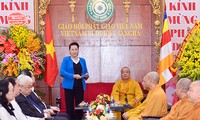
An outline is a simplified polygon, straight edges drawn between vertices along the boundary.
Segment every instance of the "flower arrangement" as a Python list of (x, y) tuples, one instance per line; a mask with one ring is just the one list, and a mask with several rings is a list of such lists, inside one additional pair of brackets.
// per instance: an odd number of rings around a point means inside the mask
[(110, 103), (110, 96), (106, 94), (99, 94), (96, 98), (96, 100), (95, 101), (103, 105), (105, 105)]
[(200, 22), (196, 22), (195, 26), (193, 28), (184, 40), (183, 42), (181, 52), (182, 50), (182, 56), (181, 54), (180, 59), (177, 63), (179, 68), (180, 68), (180, 72), (178, 76), (179, 78), (183, 78), (186, 77), (192, 79), (193, 81), (196, 80), (200, 79)]
[(97, 96), (95, 101), (91, 101), (90, 106), (89, 104), (89, 109), (91, 108), (89, 115), (91, 116), (93, 120), (106, 120), (106, 105), (110, 103), (110, 96), (106, 94), (100, 94)]
[(99, 104), (91, 113), (90, 111), (90, 115), (93, 119), (97, 120), (101, 120), (105, 118), (106, 117), (105, 114), (106, 113), (105, 110), (105, 106)]
[(43, 76), (44, 70), (45, 57), (44, 48), (44, 42), (42, 41), (42, 37), (36, 33), (32, 30), (27, 28), (25, 25), (21, 26), (17, 26), (13, 25), (14, 26), (10, 26), (9, 30), (4, 30), (0, 35), (0, 71), (3, 75), (4, 76), (13, 76), (15, 77), (19, 75), (22, 70), (27, 69), (33, 71), (34, 75), (39, 78)]

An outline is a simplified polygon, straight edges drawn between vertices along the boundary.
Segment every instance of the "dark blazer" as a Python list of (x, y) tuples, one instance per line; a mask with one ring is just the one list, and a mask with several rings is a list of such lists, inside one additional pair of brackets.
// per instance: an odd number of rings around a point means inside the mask
[(44, 110), (45, 109), (49, 109), (50, 107), (48, 105), (48, 107), (42, 102), (38, 96), (35, 96), (37, 95), (33, 92), (32, 91), (30, 95), (29, 95), (32, 100), (41, 108)]
[(27, 99), (24, 95), (20, 93), (16, 98), (16, 101), (22, 110), (23, 113), (28, 116), (35, 117), (43, 118), (44, 116), (44, 114), (39, 112)]

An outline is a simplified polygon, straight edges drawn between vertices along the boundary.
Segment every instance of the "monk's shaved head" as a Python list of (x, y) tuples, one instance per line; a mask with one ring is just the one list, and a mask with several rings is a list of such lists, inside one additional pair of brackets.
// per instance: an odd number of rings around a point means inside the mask
[(146, 90), (149, 90), (159, 83), (159, 74), (157, 72), (153, 71), (148, 73), (147, 74), (143, 79), (143, 83), (142, 81), (143, 88)]
[(177, 82), (176, 86), (182, 88), (186, 93), (189, 89), (190, 85), (192, 82), (190, 79), (186, 78), (182, 78)]
[(188, 94), (189, 101), (194, 102), (192, 103), (196, 103), (200, 101), (200, 80), (199, 80), (192, 82), (189, 89)]
[(121, 76), (122, 80), (126, 81), (130, 79), (130, 69), (127, 67), (123, 67), (121, 70)]
[(182, 99), (183, 98), (188, 95), (187, 94), (187, 93), (189, 90), (190, 85), (192, 82), (190, 79), (186, 78), (182, 78), (177, 82), (176, 87), (176, 92), (175, 90), (177, 97), (178, 95), (178, 98)]
[(126, 67), (122, 67), (121, 72), (125, 69), (127, 69), (129, 72), (130, 74), (130, 69), (129, 68), (125, 66)]
[(151, 72), (150, 72), (144, 77), (150, 77), (150, 79), (151, 79), (153, 83), (158, 84), (160, 77), (159, 79), (159, 74), (157, 72), (153, 71)]
[[(193, 84), (197, 85), (195, 87), (196, 89), (200, 90), (200, 80), (196, 80), (198, 81), (194, 81)], [(200, 91), (199, 91), (199, 92), (200, 92)]]

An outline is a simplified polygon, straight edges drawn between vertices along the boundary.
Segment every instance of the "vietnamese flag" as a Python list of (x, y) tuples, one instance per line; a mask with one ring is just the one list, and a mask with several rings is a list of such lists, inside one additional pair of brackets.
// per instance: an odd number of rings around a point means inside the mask
[(58, 68), (56, 56), (54, 45), (52, 31), (51, 25), (50, 18), (48, 11), (47, 10), (46, 17), (46, 29), (45, 27), (46, 32), (45, 36), (46, 40), (45, 42), (46, 50), (46, 57), (45, 70), (45, 74), (44, 79), (47, 85), (49, 85), (51, 88), (54, 84), (58, 73)]

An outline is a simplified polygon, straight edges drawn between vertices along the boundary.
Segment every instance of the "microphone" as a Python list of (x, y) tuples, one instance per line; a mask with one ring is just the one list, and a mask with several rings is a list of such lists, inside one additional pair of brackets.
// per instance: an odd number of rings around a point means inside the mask
[(130, 95), (124, 92), (122, 92), (118, 90), (115, 91), (121, 93), (119, 94), (124, 94), (125, 96), (125, 101), (127, 105), (128, 103), (127, 95)]
[(130, 95), (134, 95), (132, 93), (128, 93), (122, 92), (118, 90), (115, 91), (121, 93), (119, 94), (124, 94), (125, 96), (125, 100), (126, 104), (122, 106), (125, 108), (123, 109), (130, 108), (131, 110), (132, 106), (128, 103), (128, 99), (127, 96)]

